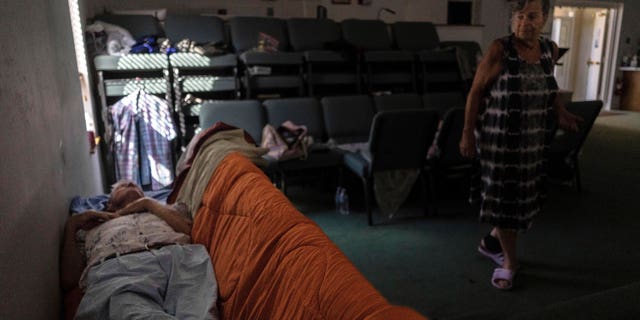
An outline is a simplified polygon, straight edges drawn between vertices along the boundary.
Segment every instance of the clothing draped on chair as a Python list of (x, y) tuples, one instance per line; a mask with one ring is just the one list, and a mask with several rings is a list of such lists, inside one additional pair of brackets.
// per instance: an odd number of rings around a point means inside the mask
[(112, 146), (115, 160), (116, 180), (125, 179), (133, 181), (142, 186), (150, 185), (155, 190), (169, 186), (174, 180), (171, 141), (177, 136), (168, 103), (163, 99), (146, 93), (142, 90), (138, 90), (109, 107), (113, 124), (113, 142)]

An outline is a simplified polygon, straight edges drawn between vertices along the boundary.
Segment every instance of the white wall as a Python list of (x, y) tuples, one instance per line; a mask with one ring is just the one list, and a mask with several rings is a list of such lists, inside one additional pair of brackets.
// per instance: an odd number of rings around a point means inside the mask
[(98, 193), (89, 154), (75, 61), (66, 0), (34, 0), (30, 1), (3, 1), (0, 13), (0, 43), (4, 44), (0, 54), (0, 148), (3, 152), (0, 162), (0, 287), (0, 319), (57, 319), (60, 310), (59, 275), (59, 251), (63, 227), (72, 195)]

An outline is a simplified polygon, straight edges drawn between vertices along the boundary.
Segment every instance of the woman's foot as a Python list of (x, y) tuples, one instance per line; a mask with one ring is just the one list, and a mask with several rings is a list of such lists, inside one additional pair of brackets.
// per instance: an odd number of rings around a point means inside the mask
[(498, 289), (504, 290), (508, 290), (512, 288), (513, 284), (513, 280), (517, 271), (505, 268), (496, 268), (494, 271), (491, 282), (494, 287)]

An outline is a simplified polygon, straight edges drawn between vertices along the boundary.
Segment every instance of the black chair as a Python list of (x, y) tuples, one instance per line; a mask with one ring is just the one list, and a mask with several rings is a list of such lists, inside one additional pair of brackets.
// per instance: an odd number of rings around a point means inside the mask
[[(364, 79), (369, 91), (416, 92), (414, 56), (412, 52), (393, 49), (392, 42), (387, 25), (379, 20), (347, 19), (341, 22), (343, 37), (347, 46), (353, 51), (356, 56), (359, 78)], [(362, 72), (363, 67), (366, 71)]]
[(290, 45), (285, 21), (279, 18), (263, 17), (234, 17), (229, 20), (231, 36), (231, 42), (235, 52), (238, 56), (243, 65), (243, 72), (242, 81), (244, 86), (246, 98), (254, 98), (260, 95), (276, 95), (277, 97), (300, 96), (304, 95), (303, 68), (303, 58), (301, 53), (290, 51)]
[(435, 156), (430, 158), (427, 162), (427, 172), (431, 182), (430, 185), (432, 200), (437, 213), (437, 191), (441, 182), (445, 179), (466, 179), (470, 178), (470, 174), (473, 163), (473, 160), (462, 156), (459, 149), (459, 144), (464, 126), (465, 108), (453, 108), (445, 113), (439, 130), (435, 142), (438, 152)]
[(442, 118), (450, 108), (464, 107), (466, 102), (466, 87), (459, 65), (457, 54), (457, 49), (453, 48), (446, 49), (437, 49), (421, 51), (418, 55), (421, 68), (422, 85), (423, 95), (423, 101), (425, 108), (429, 108), (436, 109)]
[(602, 101), (597, 100), (595, 101), (587, 101), (571, 102), (566, 105), (567, 110), (576, 115), (582, 117), (583, 122), (579, 123), (577, 132), (566, 131), (559, 129), (551, 142), (549, 150), (549, 176), (553, 179), (569, 180), (574, 183), (578, 191), (582, 191), (582, 186), (580, 173), (579, 158), (582, 147), (603, 105)]
[(266, 123), (264, 110), (258, 100), (217, 100), (204, 102), (199, 113), (199, 119), (200, 127), (204, 129), (209, 128), (219, 121), (243, 129), (253, 138), (257, 145), (261, 145), (262, 133), (263, 128)]
[(355, 95), (353, 96), (342, 96), (324, 97), (321, 101), (326, 132), (328, 138), (337, 144), (358, 143), (362, 143), (368, 141), (372, 120), (375, 114), (373, 105), (371, 99), (368, 95)]
[[(373, 219), (371, 202), (373, 193), (373, 180), (375, 172), (391, 170), (410, 169), (418, 170), (421, 181), (425, 190), (427, 190), (426, 180), (423, 174), (423, 170), (425, 166), (427, 151), (430, 143), (433, 139), (438, 124), (437, 115), (433, 110), (415, 110), (408, 110), (388, 111), (377, 113), (373, 120), (368, 143), (368, 151), (365, 156), (361, 153), (347, 153), (344, 157), (344, 165), (352, 172), (359, 176), (363, 184), (365, 208), (367, 212), (369, 225), (373, 225)], [(425, 214), (428, 207), (425, 201)]]
[(169, 56), (170, 66), (173, 73), (173, 88), (175, 108), (178, 115), (182, 139), (181, 144), (184, 148), (193, 136), (194, 131), (198, 126), (198, 114), (182, 99), (188, 94), (203, 99), (236, 99), (239, 93), (239, 81), (237, 77), (237, 57), (233, 54), (224, 52), (228, 42), (225, 32), (224, 22), (219, 17), (179, 14), (168, 14), (165, 21), (165, 31), (167, 37), (173, 45), (185, 39), (190, 40), (198, 44), (218, 48), (221, 53), (208, 56), (193, 52), (176, 52)]
[[(111, 133), (112, 124), (109, 114), (109, 107), (124, 97), (139, 90), (143, 90), (148, 94), (159, 96), (168, 102), (170, 109), (173, 109), (168, 60), (164, 53), (139, 53), (120, 56), (101, 54), (94, 57), (92, 66), (96, 73), (97, 89), (98, 96), (100, 100), (101, 120), (97, 122), (99, 132), (103, 132), (106, 143), (102, 145), (106, 179), (108, 183), (115, 182), (116, 177), (114, 165), (114, 156), (109, 146), (112, 140)], [(127, 30), (135, 40), (140, 40), (145, 37), (150, 36), (162, 37), (163, 33), (159, 22), (155, 17), (148, 15), (132, 15), (104, 14), (94, 18), (94, 20), (116, 25)], [(175, 152), (172, 157), (177, 158)], [(175, 114), (171, 115), (175, 118)]]
[(399, 94), (383, 95), (373, 96), (375, 108), (377, 112), (397, 110), (416, 109), (422, 109), (423, 105), (421, 96), (415, 93), (397, 93)]
[(342, 154), (333, 149), (328, 148), (323, 142), (326, 140), (327, 135), (325, 131), (324, 121), (321, 108), (317, 99), (310, 97), (298, 98), (268, 99), (263, 102), (266, 111), (267, 119), (267, 123), (276, 128), (286, 121), (290, 121), (298, 125), (303, 125), (307, 127), (307, 135), (313, 138), (314, 143), (309, 147), (306, 159), (292, 159), (281, 161), (274, 161), (269, 164), (268, 170), (272, 177), (278, 184), (283, 193), (286, 194), (289, 176), (297, 176), (302, 177), (304, 173), (308, 174), (314, 172), (321, 171), (326, 169), (331, 170), (339, 167), (342, 162)]
[(334, 95), (348, 92), (352, 94), (361, 91), (354, 62), (343, 52), (344, 48), (339, 24), (329, 19), (301, 18), (292, 18), (286, 21), (291, 44), (293, 51), (303, 53), (305, 62), (307, 91), (310, 96), (317, 96)]
[(439, 43), (441, 48), (453, 47), (457, 49), (458, 56), (462, 77), (465, 82), (467, 89), (471, 87), (479, 61), (482, 55), (482, 50), (479, 44), (474, 41), (443, 41)]

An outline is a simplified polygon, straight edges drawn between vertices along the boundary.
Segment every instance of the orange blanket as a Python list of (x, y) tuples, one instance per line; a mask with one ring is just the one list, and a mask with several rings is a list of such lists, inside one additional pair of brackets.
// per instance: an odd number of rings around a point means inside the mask
[(222, 160), (216, 169), (205, 191), (200, 209), (196, 215), (192, 232), (193, 241), (207, 246), (212, 259), (219, 288), (219, 304), (221, 319), (426, 319), (413, 310), (389, 304), (359, 272), (313, 221), (302, 215), (256, 166), (240, 154), (232, 152)]

